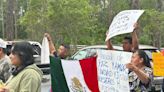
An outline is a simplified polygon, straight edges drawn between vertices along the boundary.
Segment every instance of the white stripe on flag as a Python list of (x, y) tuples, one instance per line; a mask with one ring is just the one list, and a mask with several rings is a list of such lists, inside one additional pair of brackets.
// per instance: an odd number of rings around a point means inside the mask
[(66, 60), (62, 60), (62, 65), (64, 73), (67, 83), (68, 87), (70, 91), (71, 92), (91, 92), (85, 82), (84, 79), (81, 67), (79, 61)]

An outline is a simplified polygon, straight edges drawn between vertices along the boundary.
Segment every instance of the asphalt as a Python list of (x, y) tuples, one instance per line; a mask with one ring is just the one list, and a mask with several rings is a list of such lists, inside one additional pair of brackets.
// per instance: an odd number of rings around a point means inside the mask
[(51, 79), (50, 75), (43, 75), (43, 78), (41, 86), (41, 92), (50, 92), (51, 85), (51, 81), (50, 77)]

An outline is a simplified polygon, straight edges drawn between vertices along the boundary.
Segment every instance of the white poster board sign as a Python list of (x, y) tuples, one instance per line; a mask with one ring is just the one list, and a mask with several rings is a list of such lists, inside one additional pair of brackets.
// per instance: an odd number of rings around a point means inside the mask
[(50, 62), (49, 55), (50, 57), (49, 46), (49, 45), (47, 37), (44, 37), (42, 41), (41, 55), (41, 64), (49, 64)]
[(128, 69), (127, 69), (125, 64), (129, 63), (131, 60), (132, 53), (128, 52), (119, 51), (105, 50), (100, 50), (98, 51), (97, 64), (98, 80), (99, 88), (101, 92), (130, 92), (129, 84), (128, 73)]
[(114, 18), (111, 24), (107, 33), (106, 41), (111, 38), (117, 35), (128, 33), (133, 32), (134, 28), (134, 25), (142, 14), (143, 14), (144, 10), (127, 10), (123, 11), (117, 14)]

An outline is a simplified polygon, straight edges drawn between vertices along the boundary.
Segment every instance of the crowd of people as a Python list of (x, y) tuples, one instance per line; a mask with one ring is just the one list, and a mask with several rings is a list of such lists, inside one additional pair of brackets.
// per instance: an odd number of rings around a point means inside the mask
[[(11, 52), (9, 56), (6, 55), (6, 43), (4, 40), (0, 39), (0, 83), (0, 92), (41, 92), (41, 84), (43, 73), (40, 68), (35, 65), (37, 64), (34, 64), (34, 56), (33, 58), (34, 52), (31, 44), (27, 42), (18, 42), (14, 44), (11, 50)], [(69, 47), (68, 45), (61, 44), (58, 50), (58, 52), (56, 49), (50, 35), (47, 33), (46, 32), (44, 36), (47, 37), (49, 44), (50, 51), (50, 55), (51, 55), (58, 58), (65, 59), (67, 58)]]
[[(4, 84), (4, 85), (0, 87), (0, 92), (41, 92), (41, 84), (43, 72), (34, 64), (33, 52), (34, 53), (31, 45), (27, 42), (19, 42), (15, 44), (14, 45), (11, 50), (11, 53), (8, 57), (6, 54), (6, 43), (1, 38), (0, 41), (0, 79)], [(133, 92), (146, 92), (151, 90), (151, 85), (153, 77), (153, 74), (151, 65), (148, 57), (144, 51), (140, 50), (138, 44), (139, 44), (138, 39), (136, 32), (138, 28), (138, 24), (134, 24), (134, 30), (131, 34), (131, 36), (128, 36), (123, 39), (123, 50), (129, 52), (133, 52), (132, 59), (131, 57), (131, 62), (126, 65), (126, 66), (129, 70), (129, 81), (130, 91)], [(49, 43), (50, 55), (54, 56), (55, 58), (66, 59), (68, 55), (69, 49), (70, 49), (68, 45), (62, 44), (60, 45), (58, 50), (56, 49), (51, 37), (50, 34), (46, 33), (45, 32), (44, 36), (47, 37)], [(113, 46), (111, 42), (111, 39), (105, 42), (109, 50), (114, 50)]]

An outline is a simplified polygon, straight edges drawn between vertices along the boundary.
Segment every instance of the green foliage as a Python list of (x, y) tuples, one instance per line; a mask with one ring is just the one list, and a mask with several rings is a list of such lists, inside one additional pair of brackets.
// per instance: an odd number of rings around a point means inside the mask
[[(96, 20), (94, 16), (94, 12), (96, 12), (92, 10), (95, 10), (89, 5), (89, 1), (87, 0), (52, 0), (48, 9), (48, 15), (52, 24), (51, 27), (53, 31), (54, 29), (55, 35), (57, 41), (59, 39), (57, 38), (64, 39), (64, 41), (68, 43), (69, 42), (72, 44), (78, 44), (82, 43), (87, 44), (88, 42), (84, 40), (89, 40), (91, 39), (89, 35), (93, 33), (91, 33), (91, 30), (92, 32), (94, 27), (95, 29), (95, 25), (94, 24)], [(88, 39), (83, 39), (86, 38)]]
[[(162, 25), (163, 25), (164, 17), (163, 18), (164, 14), (163, 16), (164, 13), (163, 12), (159, 12), (159, 11), (152, 9), (153, 10), (148, 9), (150, 10), (146, 10), (144, 15), (143, 16), (141, 20), (142, 21), (141, 24), (143, 29), (143, 33), (139, 36), (141, 36), (140, 41), (142, 43), (144, 43), (154, 45), (155, 43), (153, 42), (154, 40), (157, 41), (157, 38), (163, 35), (163, 31), (164, 29)], [(158, 40), (160, 40), (159, 38)]]
[[(42, 38), (44, 33), (47, 32), (51, 34), (54, 41), (57, 45), (61, 43), (74, 44), (74, 45), (79, 44), (85, 44), (89, 45), (98, 44), (104, 44), (105, 42), (105, 34), (109, 27), (111, 22), (112, 22), (114, 16), (121, 11), (131, 9), (131, 2), (133, 0), (17, 0), (18, 2), (18, 12), (19, 10), (20, 12), (21, 8), (25, 11), (22, 13), (23, 14), (18, 16), (17, 24), (18, 34), (18, 39), (27, 39), (41, 41)], [(139, 35), (139, 39), (141, 44), (145, 44), (156, 45), (158, 41), (159, 42), (164, 46), (164, 41), (162, 37), (164, 36), (164, 31), (163, 33), (164, 27), (164, 12), (162, 11), (157, 11), (159, 10), (163, 10), (158, 8), (159, 4), (158, 0), (139, 0), (139, 5), (140, 9), (144, 9), (146, 11), (145, 12), (139, 20), (140, 28)], [(130, 34), (126, 34), (124, 35), (120, 35), (113, 38), (112, 37), (112, 42), (115, 44), (121, 44), (122, 40), (125, 35), (129, 35)]]
[(140, 0), (140, 4), (142, 9), (155, 9), (157, 4), (157, 0)]
[[(47, 15), (46, 14), (47, 12), (45, 7), (46, 5), (46, 0), (41, 0), (43, 1), (37, 0), (29, 0), (28, 4), (27, 2), (28, 5), (27, 10), (24, 16), (19, 19), (19, 21), (20, 25), (25, 26), (26, 29), (25, 30), (28, 34), (29, 39), (38, 40), (43, 37), (43, 33), (45, 32), (48, 27)], [(38, 33), (42, 33), (42, 34), (38, 34)]]

